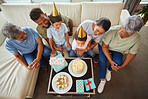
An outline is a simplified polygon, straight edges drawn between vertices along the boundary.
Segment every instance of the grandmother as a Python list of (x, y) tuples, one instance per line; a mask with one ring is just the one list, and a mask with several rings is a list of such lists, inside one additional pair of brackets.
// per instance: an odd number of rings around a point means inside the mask
[[(50, 57), (51, 49), (50, 50), (47, 46), (43, 45), (42, 41), (39, 35), (34, 29), (27, 27), (23, 27), (21, 28), (11, 23), (6, 23), (2, 29), (2, 32), (5, 37), (6, 37), (5, 44), (5, 48), (11, 53), (15, 56), (19, 63), (20, 63), (28, 69), (30, 70), (33, 69), (37, 69), (40, 65), (40, 67), (44, 67), (43, 69), (46, 73), (48, 64), (46, 64), (48, 61)], [(42, 55), (44, 59), (44, 60), (41, 59)]]
[[(104, 36), (102, 40), (102, 45), (100, 42), (99, 49), (99, 77), (101, 81), (98, 87), (98, 92), (101, 93), (102, 93), (107, 79), (107, 81), (110, 81), (111, 79), (111, 71), (117, 71), (123, 68), (129, 64), (134, 58), (138, 52), (140, 45), (140, 34), (136, 31), (138, 31), (142, 28), (143, 24), (144, 24), (142, 19), (138, 16), (134, 15), (135, 16), (131, 16), (124, 20), (123, 24), (121, 26), (118, 30), (114, 30), (116, 31), (111, 30)], [(127, 55), (124, 61), (123, 60), (123, 53), (127, 50), (129, 50)], [(110, 63), (109, 68), (106, 69), (106, 65), (107, 59)], [(112, 58), (111, 56), (112, 54)]]

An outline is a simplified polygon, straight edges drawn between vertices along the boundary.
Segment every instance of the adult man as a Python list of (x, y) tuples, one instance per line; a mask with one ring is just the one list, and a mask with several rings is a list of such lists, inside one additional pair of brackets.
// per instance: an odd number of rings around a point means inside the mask
[[(34, 30), (32, 28), (24, 27), (21, 28), (11, 23), (6, 23), (2, 29), (2, 32), (5, 37), (6, 37), (5, 44), (6, 49), (15, 56), (19, 63), (20, 63), (28, 69), (30, 70), (33, 69), (37, 69), (40, 65), (40, 67), (47, 67), (46, 61), (47, 62), (49, 60), (51, 51), (47, 46), (43, 45), (42, 41), (38, 33)], [(40, 58), (43, 56), (44, 60)], [(48, 70), (45, 68), (44, 68), (44, 70)], [(36, 55), (37, 53), (37, 57)]]
[[(32, 20), (38, 24), (37, 28), (36, 28), (39, 34), (48, 42), (47, 33), (47, 28), (49, 28), (50, 24), (51, 26), (50, 20), (46, 13), (45, 13), (39, 8), (33, 8), (30, 13), (30, 17)], [(69, 18), (67, 16), (61, 15), (62, 17), (62, 23), (65, 23), (67, 27), (68, 25), (70, 30), (68, 33), (70, 37), (71, 36), (73, 31), (73, 21)]]

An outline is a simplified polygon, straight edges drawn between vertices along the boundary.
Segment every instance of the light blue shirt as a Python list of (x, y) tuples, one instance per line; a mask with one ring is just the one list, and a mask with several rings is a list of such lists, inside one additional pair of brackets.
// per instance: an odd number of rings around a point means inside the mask
[(55, 28), (51, 25), (47, 30), (47, 36), (48, 38), (52, 38), (55, 43), (55, 44), (62, 45), (63, 45), (66, 40), (65, 35), (66, 32), (67, 34), (68, 30), (65, 24), (63, 23), (62, 23), (60, 28), (58, 29)]
[(39, 38), (39, 34), (33, 29), (28, 27), (22, 27), (21, 29), (26, 32), (27, 36), (27, 39), (23, 41), (13, 40), (9, 40), (11, 39), (6, 38), (5, 43), (5, 47), (10, 53), (14, 54), (18, 52), (18, 51), (22, 53), (23, 54), (31, 53), (32, 52), (36, 49), (37, 45), (36, 39)]

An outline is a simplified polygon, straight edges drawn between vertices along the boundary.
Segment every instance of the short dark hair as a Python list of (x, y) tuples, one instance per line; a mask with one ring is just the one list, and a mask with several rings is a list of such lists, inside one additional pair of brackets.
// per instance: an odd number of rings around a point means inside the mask
[(54, 24), (55, 22), (59, 22), (63, 20), (62, 19), (60, 12), (58, 16), (52, 16), (52, 12), (49, 17), (51, 22)]
[(87, 39), (87, 34), (84, 38), (80, 38), (77, 36), (77, 32), (75, 35), (75, 39), (81, 41), (86, 41)]
[(111, 23), (109, 19), (105, 17), (103, 17), (98, 20), (96, 20), (97, 24), (97, 26), (102, 26), (105, 31), (108, 31), (111, 25)]
[(30, 18), (34, 21), (39, 19), (40, 15), (40, 14), (44, 14), (42, 10), (39, 8), (33, 8), (30, 13)]

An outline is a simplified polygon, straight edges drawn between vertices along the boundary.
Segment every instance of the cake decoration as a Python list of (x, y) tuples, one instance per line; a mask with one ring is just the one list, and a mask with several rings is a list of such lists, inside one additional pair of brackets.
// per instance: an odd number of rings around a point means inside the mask
[(74, 61), (72, 67), (73, 72), (79, 74), (83, 72), (84, 68), (84, 64), (82, 60), (77, 59), (75, 60)]
[(59, 75), (59, 76), (56, 80), (56, 85), (59, 90), (63, 90), (68, 87), (69, 83), (68, 82), (68, 77), (65, 75)]

